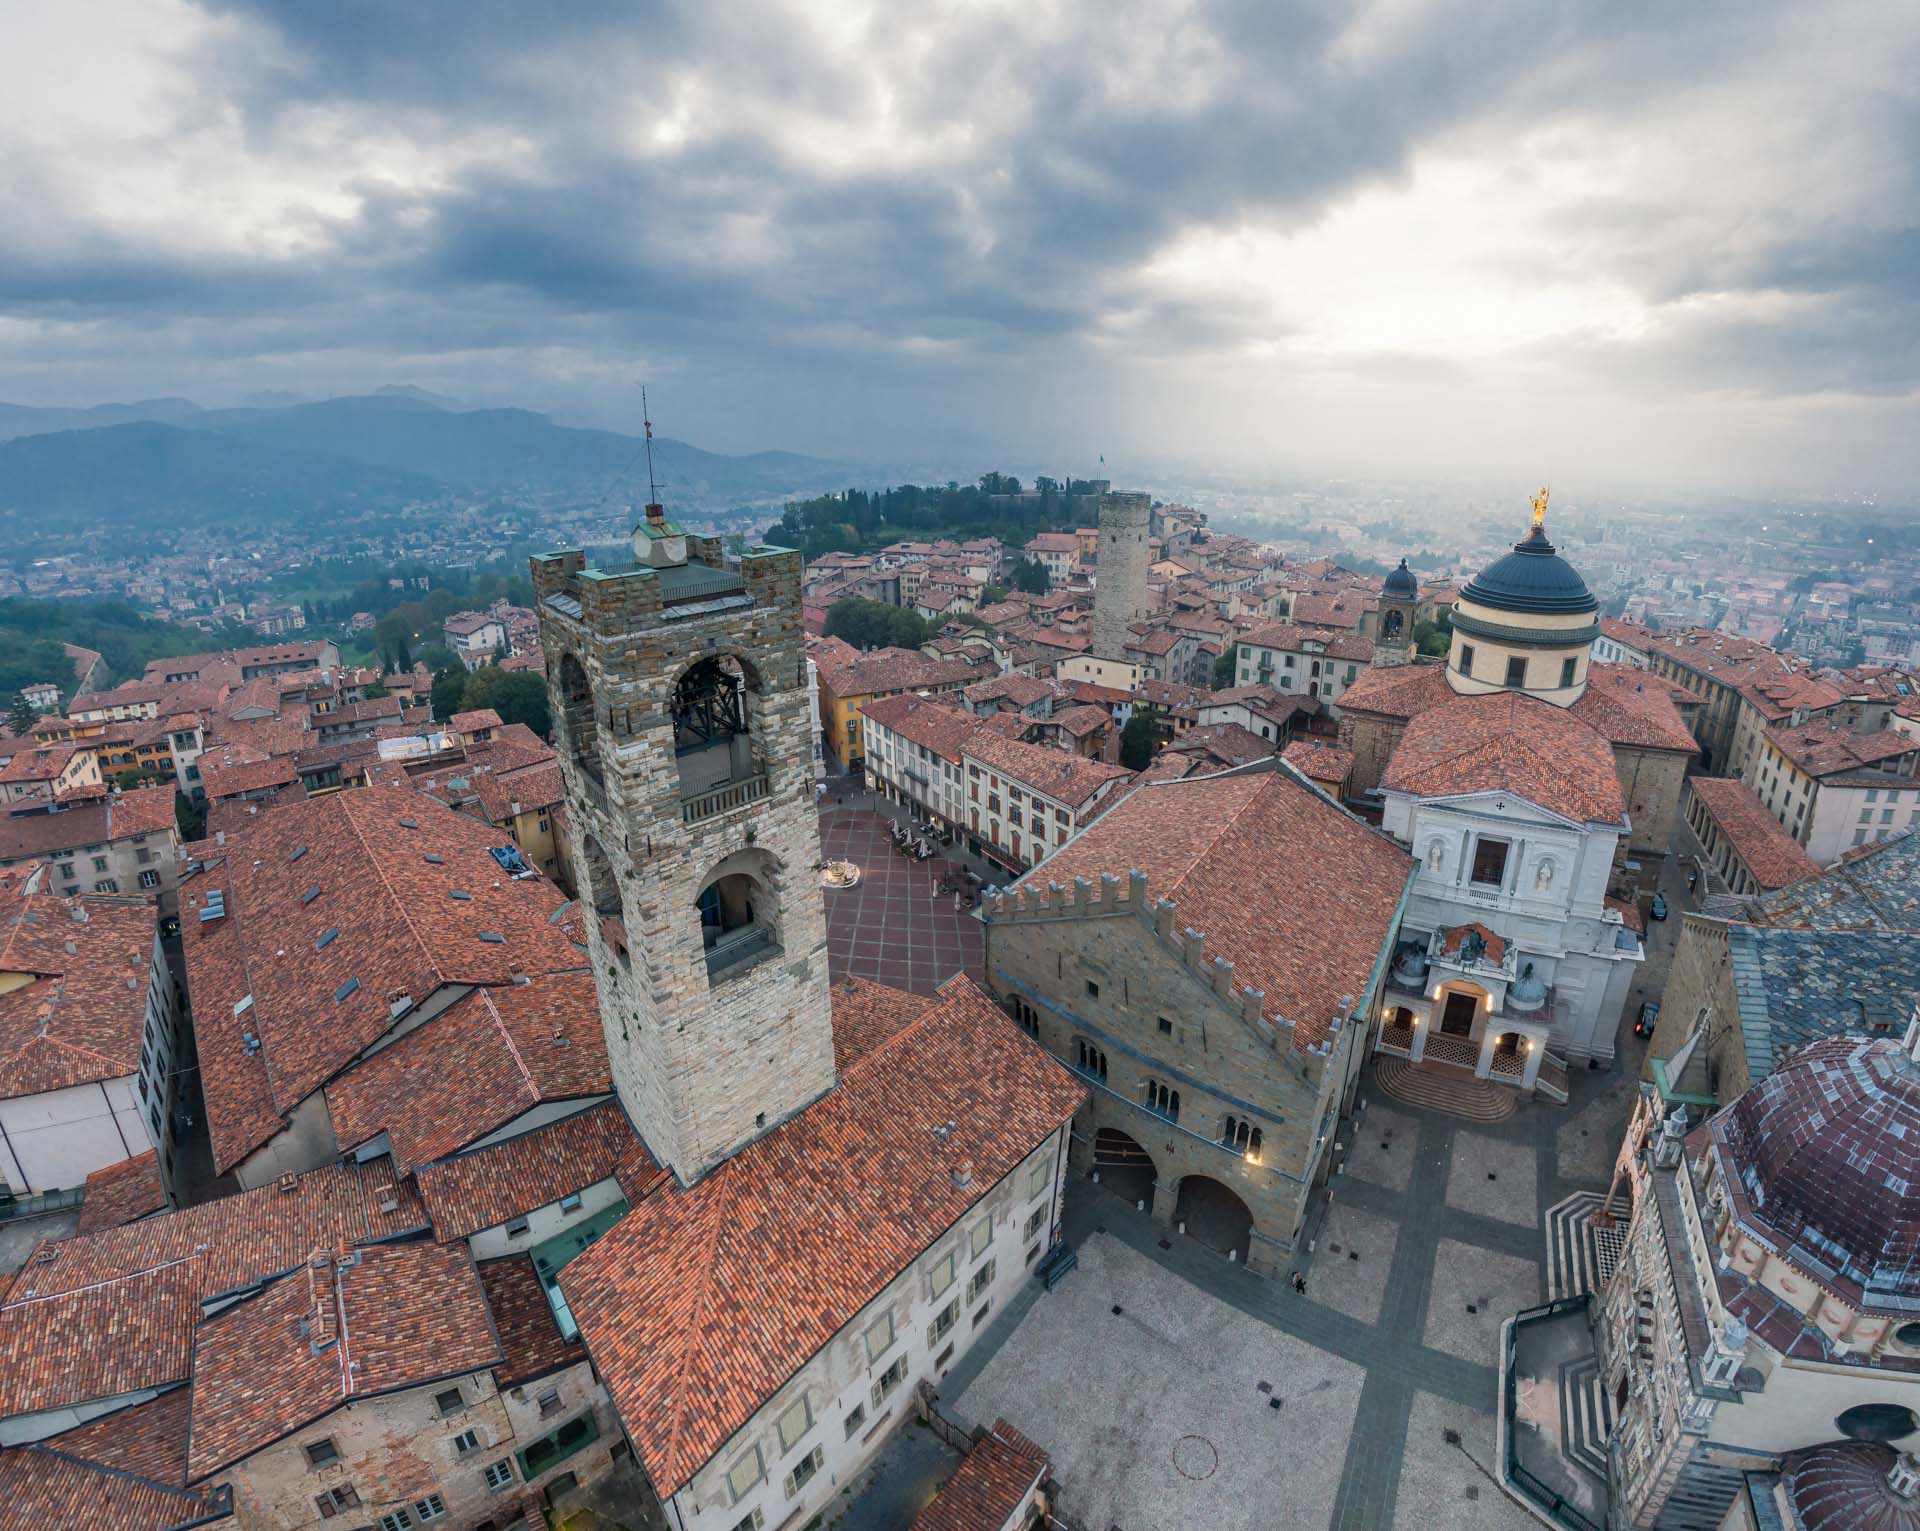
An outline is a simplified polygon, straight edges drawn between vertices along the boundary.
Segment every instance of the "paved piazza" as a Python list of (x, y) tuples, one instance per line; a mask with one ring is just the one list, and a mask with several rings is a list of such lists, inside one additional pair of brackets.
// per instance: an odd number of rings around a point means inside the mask
[(1307, 1294), (1251, 1275), (1088, 1183), (1076, 1181), (1068, 1193), (1067, 1232), (1081, 1263), (1052, 1294), (1030, 1286), (942, 1387), (942, 1406), (969, 1426), (1003, 1416), (1047, 1447), (1059, 1468), (1063, 1511), (1077, 1526), (1128, 1531), (1269, 1531), (1275, 1527), (1368, 1531), (1521, 1531), (1538, 1524), (1500, 1489), (1494, 1476), (1497, 1343), (1503, 1320), (1546, 1297), (1544, 1210), (1575, 1191), (1605, 1189), (1606, 1143), (1618, 1144), (1639, 1058), (1630, 1047), (1612, 1071), (1575, 1074), (1571, 1106), (1527, 1103), (1501, 1123), (1470, 1122), (1378, 1098), (1367, 1075), (1358, 1119), (1342, 1133), (1339, 1172), (1303, 1270)]
[(860, 806), (826, 806), (819, 816), (824, 858), (850, 861), (861, 867), (861, 881), (851, 889), (826, 890), (830, 974), (836, 978), (849, 973), (928, 995), (961, 970), (982, 979), (983, 935), (970, 909), (956, 910), (952, 894), (935, 895), (929, 890), (940, 873), (971, 859), (962, 855), (955, 861), (912, 861), (894, 849), (887, 835), (887, 819), (870, 807), (871, 797), (859, 794)]

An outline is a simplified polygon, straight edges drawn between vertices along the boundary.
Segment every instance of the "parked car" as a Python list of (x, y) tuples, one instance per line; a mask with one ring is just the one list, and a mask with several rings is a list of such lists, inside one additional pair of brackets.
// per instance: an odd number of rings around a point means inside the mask
[(1634, 1034), (1639, 1037), (1648, 1037), (1653, 1034), (1659, 1013), (1659, 1004), (1655, 1002), (1647, 1002), (1642, 1006), (1634, 1026)]
[(1650, 908), (1650, 917), (1657, 921), (1665, 921), (1668, 917), (1668, 906), (1663, 894), (1655, 893), (1652, 898)]

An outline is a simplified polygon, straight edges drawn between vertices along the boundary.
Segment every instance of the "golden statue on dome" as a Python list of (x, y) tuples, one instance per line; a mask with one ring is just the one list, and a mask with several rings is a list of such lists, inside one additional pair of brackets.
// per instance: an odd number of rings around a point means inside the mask
[(1550, 486), (1543, 486), (1536, 495), (1531, 498), (1532, 512), (1532, 527), (1537, 530), (1543, 528), (1550, 492)]

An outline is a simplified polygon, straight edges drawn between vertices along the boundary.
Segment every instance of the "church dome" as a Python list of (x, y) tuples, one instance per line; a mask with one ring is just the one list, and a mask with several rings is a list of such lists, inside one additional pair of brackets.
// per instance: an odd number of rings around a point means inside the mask
[(1387, 599), (1416, 599), (1418, 592), (1417, 582), (1408, 567), (1406, 560), (1403, 556), (1397, 568), (1388, 574), (1383, 585), (1382, 596)]
[(1827, 1039), (1803, 1048), (1731, 1106), (1715, 1134), (1728, 1161), (1728, 1179), (1744, 1197), (1743, 1219), (1758, 1224), (1789, 1256), (1859, 1285), (1869, 1306), (1920, 1297), (1920, 1064), (1893, 1040)]
[(1481, 571), (1464, 589), (1462, 599), (1493, 610), (1538, 615), (1574, 615), (1597, 612), (1599, 604), (1578, 572), (1561, 556), (1547, 538), (1543, 524), (1536, 522), (1527, 537), (1515, 545), (1513, 551)]
[(1901, 1468), (1908, 1468), (1887, 1445), (1838, 1441), (1787, 1454), (1782, 1463), (1782, 1475), (1797, 1527), (1807, 1531), (1920, 1531), (1920, 1502), (1902, 1491)]

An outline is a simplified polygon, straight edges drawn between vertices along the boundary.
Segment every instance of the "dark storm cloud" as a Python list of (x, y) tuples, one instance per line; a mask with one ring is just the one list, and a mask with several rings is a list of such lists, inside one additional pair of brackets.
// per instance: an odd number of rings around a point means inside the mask
[[(1293, 333), (1254, 295), (1174, 295), (1143, 280), (1143, 267), (1192, 228), (1302, 230), (1367, 189), (1404, 185), (1421, 151), (1475, 152), (1555, 121), (1582, 143), (1636, 131), (1704, 80), (1728, 91), (1791, 63), (1798, 9), (1784, 0), (1689, 7), (1582, 0), (1398, 6), (1232, 0), (1156, 11), (1101, 3), (878, 11), (870, 32), (847, 41), (802, 5), (407, 3), (202, 0), (222, 25), (185, 64), (194, 85), (178, 107), (198, 127), (238, 122), (238, 152), (325, 170), (351, 206), (307, 210), (297, 242), (142, 239), (103, 210), (0, 188), (0, 206), (45, 208), (31, 241), (0, 225), (0, 317), (101, 319), (178, 337), (181, 364), (313, 355), (460, 359), (560, 347), (750, 379), (755, 356), (800, 369), (810, 357), (887, 388), (927, 366), (958, 376), (1074, 353), (1176, 363)], [(1592, 262), (1662, 316), (1643, 345), (1573, 335), (1555, 359), (1615, 377), (1664, 376), (1706, 390), (1887, 392), (1913, 387), (1920, 236), (1907, 224), (1748, 219), (1675, 237), (1689, 210), (1649, 198), (1601, 198), (1583, 212)], [(1361, 357), (1353, 370), (1408, 377), (1450, 371), (1446, 358)], [(1881, 139), (1913, 134), (1910, 102), (1859, 107)], [(28, 150), (12, 155), (15, 178), (61, 176)], [(1516, 248), (1512, 269), (1543, 274), (1550, 261)]]

